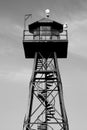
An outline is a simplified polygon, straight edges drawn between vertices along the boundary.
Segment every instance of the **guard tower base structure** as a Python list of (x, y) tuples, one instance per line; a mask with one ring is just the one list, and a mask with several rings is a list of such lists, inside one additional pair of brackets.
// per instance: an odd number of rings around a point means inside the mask
[[(24, 120), (24, 124), (23, 126), (24, 130), (69, 130), (67, 116), (64, 103), (63, 94), (63, 89), (62, 85), (61, 78), (58, 65), (57, 58), (66, 58), (67, 56), (67, 50), (68, 44), (67, 33), (66, 29), (64, 32), (63, 27), (63, 25), (47, 18), (44, 18), (40, 20), (35, 22), (30, 25), (29, 26), (29, 30), (25, 30), (24, 29), (24, 34), (23, 43), (25, 55), (26, 58), (34, 58), (34, 66), (32, 76), (29, 87), (29, 104), (28, 113), (25, 117)], [(27, 32), (32, 33), (32, 35), (25, 32), (29, 33)]]

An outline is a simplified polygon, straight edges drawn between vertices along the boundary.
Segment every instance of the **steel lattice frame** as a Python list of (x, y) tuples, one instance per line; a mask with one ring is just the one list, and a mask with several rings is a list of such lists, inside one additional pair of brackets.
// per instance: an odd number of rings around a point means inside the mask
[(33, 72), (29, 87), (29, 104), (28, 115), (25, 116), (23, 128), (25, 129), (23, 130), (51, 130), (69, 130), (67, 117), (65, 108), (64, 103), (63, 95), (63, 91), (61, 79), (58, 64), (56, 54), (55, 52), (50, 54), (48, 58), (44, 58), (40, 52), (36, 52), (35, 55), (34, 65)]

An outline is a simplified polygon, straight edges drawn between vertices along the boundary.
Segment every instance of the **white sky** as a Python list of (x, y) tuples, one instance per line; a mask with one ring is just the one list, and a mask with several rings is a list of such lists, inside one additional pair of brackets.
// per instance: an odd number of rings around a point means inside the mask
[(68, 54), (68, 58), (66, 59), (60, 59), (59, 62), (60, 70), (63, 84), (65, 104), (69, 120), (69, 122), (70, 130), (86, 130), (87, 128), (87, 100), (86, 102), (87, 96), (87, 39), (86, 41), (87, 35), (87, 2), (84, 0), (83, 1), (79, 0), (24, 0), (26, 1), (20, 0), (10, 0), (4, 1), (6, 0), (1, 0), (0, 3), (0, 129), (3, 130), (22, 130), (23, 120), (26, 111), (28, 102), (27, 103), (28, 93), (28, 86), (32, 70), (33, 60), (26, 60), (24, 56), (24, 53), (22, 43), (23, 18), (25, 13), (33, 13), (33, 18), (37, 20), (37, 18), (44, 17), (44, 13), (43, 12), (46, 8), (50, 8), (51, 12), (51, 17), (59, 22), (68, 24), (69, 43)]

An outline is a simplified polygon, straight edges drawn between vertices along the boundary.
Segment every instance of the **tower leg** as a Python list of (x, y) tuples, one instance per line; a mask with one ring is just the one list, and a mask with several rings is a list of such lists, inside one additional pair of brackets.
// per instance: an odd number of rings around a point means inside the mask
[(63, 96), (63, 90), (62, 85), (61, 78), (58, 65), (56, 54), (55, 52), (51, 54), (50, 54), (48, 58), (44, 58), (41, 53), (37, 52), (36, 52), (35, 56), (33, 72), (29, 87), (29, 110), (27, 115), (24, 121), (24, 125), (23, 125), (25, 130), (69, 130), (68, 123), (68, 121), (65, 108)]

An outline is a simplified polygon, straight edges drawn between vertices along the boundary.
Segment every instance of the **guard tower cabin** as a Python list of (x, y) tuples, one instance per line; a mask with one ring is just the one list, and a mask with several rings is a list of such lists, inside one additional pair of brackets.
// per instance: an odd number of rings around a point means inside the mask
[(47, 58), (48, 57), (50, 53), (55, 52), (56, 52), (57, 58), (67, 58), (67, 53), (68, 43), (67, 30), (64, 30), (63, 26), (64, 25), (52, 20), (47, 17), (48, 18), (43, 18), (38, 21), (35, 22), (29, 25), (28, 24), (28, 29), (30, 30), (24, 30), (23, 43), (25, 55), (26, 58), (34, 58), (35, 56), (35, 52), (40, 52), (43, 56), (43, 57)]

